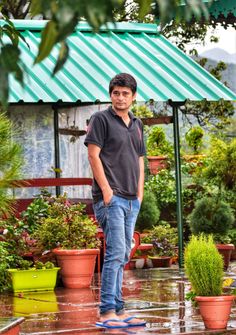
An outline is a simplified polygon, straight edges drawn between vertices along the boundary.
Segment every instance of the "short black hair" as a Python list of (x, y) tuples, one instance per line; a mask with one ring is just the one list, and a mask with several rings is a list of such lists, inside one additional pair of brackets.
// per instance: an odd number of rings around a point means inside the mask
[(132, 75), (125, 73), (119, 73), (121, 74), (117, 74), (114, 78), (111, 79), (109, 86), (109, 94), (111, 95), (112, 92), (115, 86), (126, 87), (130, 88), (131, 89), (133, 94), (135, 94), (137, 90), (137, 83), (135, 79)]

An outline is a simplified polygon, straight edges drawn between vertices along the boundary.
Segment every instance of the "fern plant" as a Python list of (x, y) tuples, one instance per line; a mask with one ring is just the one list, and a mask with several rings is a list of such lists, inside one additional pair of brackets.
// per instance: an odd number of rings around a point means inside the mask
[(4, 213), (9, 211), (10, 209), (11, 200), (9, 198), (7, 192), (7, 188), (12, 185), (12, 181), (19, 177), (21, 167), (23, 163), (22, 154), (22, 150), (19, 144), (13, 141), (14, 128), (12, 122), (8, 119), (6, 115), (0, 111), (0, 217)]
[(222, 294), (223, 279), (224, 275), (223, 268), (223, 261), (222, 257), (219, 253), (214, 243), (212, 235), (204, 235), (202, 234), (198, 236), (192, 236), (185, 250), (184, 256), (185, 268), (186, 273), (191, 284), (193, 293), (198, 296), (218, 296)]

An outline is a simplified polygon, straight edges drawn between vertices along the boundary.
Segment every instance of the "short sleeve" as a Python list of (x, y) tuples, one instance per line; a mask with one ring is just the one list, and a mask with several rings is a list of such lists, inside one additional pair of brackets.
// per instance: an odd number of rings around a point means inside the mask
[(143, 133), (144, 129), (143, 124), (140, 119), (140, 125), (139, 125), (141, 130), (141, 134), (142, 134), (140, 146), (140, 151), (139, 155), (141, 156), (145, 156), (146, 154), (146, 150), (144, 140), (144, 135)]
[(100, 147), (101, 149), (104, 145), (104, 144), (106, 136), (106, 129), (104, 120), (96, 113), (91, 118), (88, 125), (86, 138), (85, 139), (84, 143), (87, 147), (88, 144), (94, 144)]

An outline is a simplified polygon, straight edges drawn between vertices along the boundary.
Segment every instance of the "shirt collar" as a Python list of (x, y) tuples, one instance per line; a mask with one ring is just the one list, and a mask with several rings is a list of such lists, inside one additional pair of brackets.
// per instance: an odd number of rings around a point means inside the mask
[[(135, 116), (134, 115), (131, 111), (130, 111), (128, 112), (130, 119), (134, 120), (138, 118)], [(113, 110), (112, 106), (109, 106), (109, 109), (110, 113), (114, 115), (114, 116), (118, 116), (114, 110)]]

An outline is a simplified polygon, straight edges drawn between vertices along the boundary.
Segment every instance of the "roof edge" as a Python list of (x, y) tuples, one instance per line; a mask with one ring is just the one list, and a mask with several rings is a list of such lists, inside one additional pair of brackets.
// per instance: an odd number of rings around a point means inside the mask
[[(103, 31), (130, 32), (158, 33), (159, 32), (159, 28), (156, 24), (136, 23), (121, 22), (118, 22), (114, 23), (107, 23), (106, 25), (102, 25), (99, 30), (100, 32)], [(47, 24), (48, 20), (11, 20), (17, 30), (37, 30), (41, 31), (45, 26)], [(78, 31), (91, 31), (94, 29), (86, 22), (80, 21), (76, 27), (77, 32)], [(2, 26), (6, 23), (4, 20), (0, 20), (0, 26)]]

